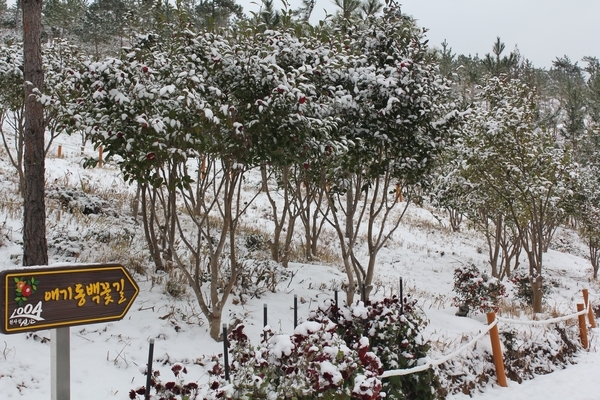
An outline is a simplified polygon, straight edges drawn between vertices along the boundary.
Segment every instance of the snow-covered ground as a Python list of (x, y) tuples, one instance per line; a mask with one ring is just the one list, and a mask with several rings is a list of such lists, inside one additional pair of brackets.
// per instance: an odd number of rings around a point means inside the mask
[[(155, 339), (154, 366), (168, 380), (172, 363), (184, 363), (188, 370), (185, 380), (205, 383), (209, 377), (201, 364), (203, 357), (223, 353), (222, 343), (215, 342), (209, 336), (206, 322), (189, 289), (176, 299), (165, 291), (166, 275), (150, 273), (143, 275), (133, 273), (140, 287), (139, 295), (126, 317), (122, 321), (71, 327), (71, 399), (126, 399), (130, 390), (145, 385), (144, 371), (148, 355), (148, 339)], [(397, 293), (399, 277), (403, 278), (407, 292), (414, 296), (430, 321), (425, 333), (426, 338), (447, 343), (432, 356), (447, 354), (459, 346), (464, 337), (473, 337), (486, 328), (485, 317), (480, 315), (463, 318), (454, 316), (456, 309), (451, 305), (452, 273), (459, 264), (471, 262), (485, 269), (484, 241), (474, 232), (450, 233), (426, 209), (412, 208), (390, 244), (380, 252), (376, 281), (379, 295)], [(289, 268), (291, 273), (278, 285), (278, 292), (251, 299), (245, 304), (229, 305), (223, 322), (243, 320), (250, 340), (259, 340), (263, 322), (263, 303), (268, 305), (268, 323), (277, 331), (290, 334), (293, 330), (293, 296), (298, 295), (300, 320), (320, 301), (333, 296), (333, 289), (339, 287), (345, 275), (335, 266), (292, 263)], [(50, 331), (44, 330), (31, 333), (0, 336), (0, 399), (50, 399)], [(574, 365), (519, 384), (510, 380), (507, 389), (489, 384), (483, 393), (474, 393), (474, 399), (596, 399), (600, 397), (597, 375), (600, 371), (600, 355), (597, 351), (596, 330), (591, 330), (591, 350), (580, 352)], [(571, 314), (581, 299), (581, 288), (589, 288), (593, 300), (599, 302), (600, 286), (589, 279), (591, 275), (589, 262), (584, 259), (585, 251), (572, 232), (559, 231), (555, 247), (545, 255), (544, 264), (549, 276), (558, 283), (547, 303), (559, 314)], [(51, 262), (105, 262), (111, 257), (101, 245), (88, 244), (83, 247), (81, 238), (115, 226), (119, 216), (112, 220), (97, 216), (74, 216), (56, 209), (49, 209), (48, 235), (51, 243)], [(121, 197), (120, 193), (131, 191), (122, 181), (116, 168), (110, 165), (91, 170), (82, 169), (76, 138), (62, 138), (64, 159), (49, 157), (47, 161), (47, 183), (55, 191), (67, 187), (95, 192), (100, 197)], [(0, 249), (0, 270), (19, 265), (21, 249), (20, 212), (14, 174), (8, 164), (6, 153), (0, 159), (0, 229), (3, 239)], [(259, 199), (250, 217), (259, 226), (269, 227), (268, 222), (259, 219), (266, 204)], [(142, 228), (129, 220), (126, 225), (130, 237), (143, 240)], [(140, 242), (131, 242), (123, 253), (134, 259), (141, 248)], [(489, 348), (489, 336), (484, 336), (471, 351)], [(447, 397), (455, 400), (469, 397), (461, 394)], [(56, 155), (56, 146), (50, 151)]]

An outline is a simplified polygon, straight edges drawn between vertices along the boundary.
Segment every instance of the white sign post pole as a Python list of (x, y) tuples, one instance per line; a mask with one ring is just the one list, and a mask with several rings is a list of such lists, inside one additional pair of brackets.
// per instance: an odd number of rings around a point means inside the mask
[(70, 400), (70, 327), (60, 327), (51, 330), (51, 400)]

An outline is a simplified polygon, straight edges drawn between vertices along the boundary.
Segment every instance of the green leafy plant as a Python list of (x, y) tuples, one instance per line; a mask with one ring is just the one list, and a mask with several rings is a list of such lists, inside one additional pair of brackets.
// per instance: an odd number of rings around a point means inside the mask
[[(402, 300), (394, 296), (376, 301), (356, 302), (349, 307), (339, 308), (330, 301), (321, 304), (318, 310), (312, 313), (311, 318), (315, 320), (331, 320), (337, 324), (337, 332), (350, 346), (358, 341), (364, 335), (369, 339), (371, 350), (379, 357), (385, 370), (410, 368), (416, 366), (419, 359), (425, 357), (429, 348), (429, 343), (422, 337), (421, 333), (427, 324), (425, 317), (416, 307), (416, 301), (404, 296)], [(382, 390), (385, 394), (387, 399), (396, 399), (400, 400), (411, 399), (435, 399), (439, 382), (433, 370), (402, 376), (389, 377), (384, 380)]]
[[(525, 304), (529, 305), (533, 305), (533, 291), (531, 283), (531, 280), (536, 278), (537, 274), (532, 277), (527, 273), (523, 272), (517, 272), (511, 277), (511, 281), (514, 285), (513, 289), (512, 291), (515, 297)], [(542, 284), (542, 298), (545, 298), (551, 292), (551, 288), (546, 279), (543, 279)]]
[(484, 313), (497, 312), (499, 308), (499, 299), (506, 296), (506, 292), (504, 284), (498, 279), (481, 272), (474, 264), (468, 264), (455, 269), (454, 274), (454, 284), (453, 291), (457, 294), (453, 299), (454, 306), (466, 306), (475, 313), (479, 312)]

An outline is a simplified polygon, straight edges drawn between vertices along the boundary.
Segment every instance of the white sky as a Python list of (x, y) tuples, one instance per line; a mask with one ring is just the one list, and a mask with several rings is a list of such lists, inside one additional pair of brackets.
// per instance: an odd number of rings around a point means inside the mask
[[(420, 25), (429, 29), (428, 36), (431, 45), (438, 47), (445, 38), (456, 54), (484, 55), (491, 52), (491, 47), (498, 35), (506, 45), (506, 51), (511, 51), (517, 45), (522, 55), (531, 60), (535, 66), (549, 68), (556, 57), (567, 55), (576, 62), (586, 55), (600, 57), (600, 0), (398, 0), (404, 13), (414, 16)], [(325, 16), (324, 8), (330, 13), (335, 13), (336, 8), (331, 0), (316, 0), (316, 5), (311, 21), (317, 21)], [(247, 11), (259, 9), (260, 0), (238, 0)], [(292, 10), (301, 4), (301, 0), (289, 0)], [(279, 7), (279, 1), (275, 0), (275, 4)]]

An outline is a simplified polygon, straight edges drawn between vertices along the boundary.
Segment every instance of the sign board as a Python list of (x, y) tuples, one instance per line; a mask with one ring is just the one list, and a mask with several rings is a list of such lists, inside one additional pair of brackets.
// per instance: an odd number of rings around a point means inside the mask
[(120, 320), (124, 317), (131, 306), (139, 291), (138, 286), (123, 266), (116, 264), (91, 264), (60, 267), (28, 268), (0, 272), (0, 280), (2, 312), (0, 330), (6, 334), (27, 332), (37, 330)]

